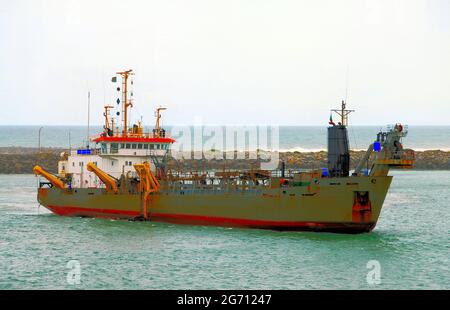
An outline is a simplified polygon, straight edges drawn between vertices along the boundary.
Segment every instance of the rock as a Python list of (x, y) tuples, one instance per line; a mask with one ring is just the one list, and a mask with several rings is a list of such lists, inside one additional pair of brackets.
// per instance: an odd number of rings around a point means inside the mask
[[(37, 163), (51, 172), (56, 173), (60, 154), (65, 149), (57, 148), (42, 148), (40, 154), (38, 148), (8, 147), (0, 147), (0, 173), (5, 174), (28, 174), (32, 173), (32, 169)], [(255, 159), (232, 159), (190, 160), (177, 161), (173, 159), (168, 161), (168, 168), (176, 170), (209, 170), (213, 169), (217, 170), (228, 169), (258, 169), (259, 165), (259, 161)], [(286, 163), (286, 169), (318, 169), (323, 167), (327, 167), (327, 154), (325, 151), (304, 153), (295, 151), (280, 153), (279, 158)], [(416, 152), (416, 161), (414, 167), (417, 170), (450, 170), (450, 152), (438, 150), (431, 150), (427, 151)], [(365, 153), (365, 151), (351, 151), (351, 169), (354, 169)]]

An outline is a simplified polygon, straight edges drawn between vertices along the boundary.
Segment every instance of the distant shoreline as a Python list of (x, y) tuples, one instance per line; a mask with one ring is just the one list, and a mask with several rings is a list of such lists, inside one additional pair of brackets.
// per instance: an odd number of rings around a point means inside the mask
[[(59, 160), (61, 152), (67, 151), (67, 149), (61, 148), (41, 148), (40, 154), (38, 148), (34, 147), (0, 147), (0, 174), (28, 174), (32, 173), (32, 168), (38, 164), (55, 173), (57, 169), (57, 163)], [(286, 169), (313, 169), (327, 166), (327, 153), (323, 151), (315, 152), (280, 152), (280, 159), (286, 162)], [(258, 164), (256, 160), (228, 159), (226, 160), (184, 160), (181, 165), (173, 161), (169, 161), (169, 166), (186, 169), (224, 169), (250, 169)], [(416, 160), (413, 170), (450, 170), (450, 151), (431, 150), (425, 151), (416, 151)], [(351, 151), (351, 166), (353, 169), (363, 156), (366, 151)]]

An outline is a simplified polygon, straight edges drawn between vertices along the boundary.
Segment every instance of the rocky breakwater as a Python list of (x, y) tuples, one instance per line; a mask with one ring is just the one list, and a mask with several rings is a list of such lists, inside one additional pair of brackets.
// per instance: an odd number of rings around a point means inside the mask
[(57, 148), (41, 148), (41, 151), (37, 148), (11, 147), (0, 147), (0, 174), (31, 174), (34, 166), (37, 165), (44, 167), (53, 173), (57, 173), (57, 167), (60, 156), (60, 154), (65, 150)]
[[(66, 150), (59, 148), (41, 148), (41, 150), (34, 148), (12, 147), (0, 147), (0, 174), (31, 174), (33, 167), (37, 164), (54, 173), (57, 173), (57, 165), (61, 153)], [(248, 159), (211, 159), (195, 160), (191, 159), (179, 160), (172, 159), (168, 161), (168, 168), (176, 170), (208, 170), (213, 169), (217, 170), (226, 169), (256, 169), (260, 166), (258, 160)], [(327, 152), (322, 151), (320, 152), (284, 152), (279, 154), (280, 160), (286, 162), (286, 169), (317, 169), (327, 166)], [(415, 170), (450, 170), (450, 152), (438, 150), (423, 151), (416, 152), (416, 161), (414, 167)], [(351, 169), (354, 169), (364, 155), (365, 151), (351, 151)]]
[[(219, 159), (201, 160), (186, 159), (184, 160), (169, 160), (169, 168), (176, 170), (207, 170), (212, 169), (216, 170), (227, 169), (256, 169), (259, 165), (259, 161), (254, 159)], [(284, 152), (279, 154), (280, 161), (284, 161), (286, 165), (286, 169), (319, 169), (327, 166), (327, 152), (323, 151), (317, 152)], [(450, 152), (438, 150), (424, 151), (416, 152), (416, 159), (413, 170), (450, 170)], [(366, 153), (365, 151), (350, 151), (351, 161), (350, 163), (351, 169), (355, 169)], [(370, 167), (374, 157), (372, 155), (368, 166)], [(239, 158), (239, 156), (234, 157)]]
[[(438, 150), (431, 150), (427, 151), (421, 151), (415, 152), (416, 156), (416, 160), (414, 166), (414, 170), (450, 170), (450, 152)], [(286, 163), (286, 167), (291, 168), (318, 168), (327, 166), (327, 152), (323, 151), (324, 152), (313, 152), (309, 153), (291, 152), (282, 153), (281, 157)], [(366, 151), (351, 151), (351, 164), (350, 162), (351, 169), (354, 169), (364, 156)], [(373, 156), (372, 156), (368, 166), (370, 166)]]

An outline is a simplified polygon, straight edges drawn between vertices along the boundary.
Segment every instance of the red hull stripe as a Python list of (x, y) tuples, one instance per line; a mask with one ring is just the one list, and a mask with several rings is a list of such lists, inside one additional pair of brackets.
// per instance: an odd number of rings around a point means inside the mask
[(175, 214), (167, 214), (151, 213), (150, 220), (158, 221), (181, 224), (215, 226), (257, 228), (281, 230), (314, 231), (346, 232), (350, 233), (361, 232), (370, 232), (374, 227), (376, 223), (335, 223), (311, 222), (289, 221), (280, 221), (258, 220), (231, 218), (202, 216), (195, 215)]
[(266, 226), (271, 227), (277, 226), (278, 227), (290, 227), (307, 226), (305, 227), (314, 226), (322, 226), (324, 227), (328, 224), (324, 223), (310, 222), (286, 221), (255, 220), (249, 219), (230, 218), (220, 217), (215, 217), (195, 215), (177, 214), (171, 214), (151, 213), (150, 219), (173, 220), (177, 222), (196, 223), (209, 223), (218, 225), (220, 224), (225, 225), (230, 224), (234, 226), (241, 226), (262, 227)]
[(137, 216), (141, 213), (137, 211), (129, 211), (121, 210), (107, 209), (85, 208), (65, 206), (47, 206), (48, 209), (55, 213), (59, 215), (66, 216), (94, 216), (97, 214), (114, 217), (114, 215), (119, 216), (132, 217)]
[[(312, 222), (290, 221), (281, 221), (259, 220), (232, 218), (204, 216), (198, 215), (175, 214), (157, 213), (150, 213), (150, 221), (157, 221), (181, 224), (222, 226), (245, 227), (293, 230), (345, 230), (370, 231), (375, 225), (375, 223), (330, 223)], [(135, 211), (129, 211), (105, 209), (85, 208), (62, 206), (47, 206), (51, 211), (59, 215), (68, 216), (87, 216), (91, 217), (122, 218), (133, 218), (139, 216), (141, 212)]]
[(142, 137), (122, 137), (118, 136), (110, 137), (104, 137), (102, 136), (97, 138), (93, 139), (94, 142), (126, 142), (147, 143), (174, 143), (175, 141), (174, 139), (170, 138), (164, 138)]

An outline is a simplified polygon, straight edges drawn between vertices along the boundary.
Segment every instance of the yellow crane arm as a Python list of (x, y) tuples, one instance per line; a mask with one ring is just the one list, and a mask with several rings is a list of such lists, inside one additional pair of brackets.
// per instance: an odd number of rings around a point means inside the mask
[(144, 193), (143, 202), (143, 210), (144, 218), (148, 220), (147, 204), (148, 206), (150, 194), (159, 190), (160, 186), (159, 182), (151, 171), (149, 163), (145, 162), (141, 164), (135, 164), (134, 167), (136, 171), (140, 178), (140, 190)]
[(40, 166), (36, 165), (33, 169), (34, 174), (43, 176), (45, 178), (54, 186), (58, 188), (63, 189), (65, 188), (65, 185), (63, 181), (59, 178), (51, 173), (48, 172)]
[(142, 191), (147, 192), (149, 192), (158, 191), (160, 187), (160, 183), (159, 182), (151, 171), (149, 163), (145, 162), (141, 164), (135, 164), (134, 167), (136, 171), (140, 178), (141, 185)]
[(118, 189), (117, 185), (116, 180), (106, 173), (97, 167), (94, 163), (90, 162), (87, 165), (87, 170), (94, 173), (106, 186), (106, 189), (108, 192), (113, 191), (114, 193), (118, 193)]

